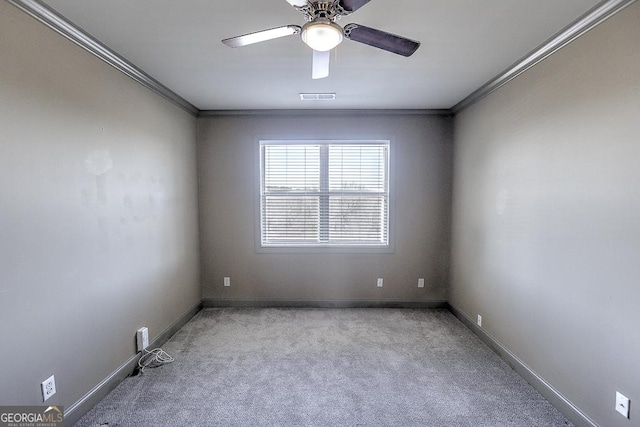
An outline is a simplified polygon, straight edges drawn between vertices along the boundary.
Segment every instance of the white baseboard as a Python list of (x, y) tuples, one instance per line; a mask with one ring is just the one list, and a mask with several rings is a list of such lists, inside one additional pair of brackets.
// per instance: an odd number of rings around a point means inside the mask
[(455, 316), (473, 332), (490, 348), (544, 397), (574, 424), (578, 427), (598, 427), (598, 425), (576, 406), (559, 392), (543, 378), (539, 375), (507, 348), (482, 328), (478, 327), (474, 320), (465, 313), (448, 303), (448, 307), (451, 313)]
[(422, 301), (389, 301), (367, 300), (325, 300), (309, 301), (258, 299), (229, 299), (203, 298), (203, 307), (254, 307), (259, 308), (272, 307), (311, 308), (402, 308), (425, 309), (447, 308), (449, 304), (444, 300)]
[[(73, 425), (78, 421), (96, 404), (110, 393), (119, 384), (132, 373), (137, 365), (140, 353), (132, 356), (119, 367), (94, 387), (80, 399), (69, 407), (65, 409), (64, 414), (65, 425)], [(190, 309), (161, 333), (151, 342), (149, 347), (160, 347), (183, 326), (201, 310), (203, 302), (199, 302), (198, 304)]]

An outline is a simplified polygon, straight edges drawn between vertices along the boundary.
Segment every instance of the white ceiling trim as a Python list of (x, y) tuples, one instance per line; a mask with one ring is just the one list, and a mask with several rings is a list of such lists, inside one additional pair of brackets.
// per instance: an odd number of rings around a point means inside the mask
[(38, 0), (7, 0), (11, 3), (36, 19), (70, 40), (139, 83), (195, 116), (199, 113), (199, 109), (183, 98), (150, 76), (142, 70), (94, 38), (49, 7)]
[(604, 0), (574, 22), (562, 30), (524, 57), (509, 67), (503, 72), (473, 92), (467, 97), (451, 108), (453, 113), (458, 113), (506, 84), (535, 65), (567, 45), (576, 39), (636, 1), (637, 0)]
[[(139, 68), (91, 36), (55, 11), (38, 0), (8, 0), (9, 2), (131, 78), (195, 116), (233, 115), (240, 114), (317, 114), (334, 114), (345, 110), (265, 110), (240, 111), (232, 110), (201, 110), (156, 80)], [(483, 85), (450, 109), (438, 110), (397, 110), (404, 114), (433, 114), (448, 115), (457, 113), (477, 102), (515, 78), (631, 4), (637, 0), (604, 0), (598, 5), (497, 76)], [(347, 110), (353, 114), (388, 114), (395, 110)]]

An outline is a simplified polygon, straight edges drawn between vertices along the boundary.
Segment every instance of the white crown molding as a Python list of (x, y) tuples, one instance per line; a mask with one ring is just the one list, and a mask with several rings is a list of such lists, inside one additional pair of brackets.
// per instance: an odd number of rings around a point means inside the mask
[(83, 30), (40, 1), (36, 0), (8, 0), (9, 2), (94, 55), (144, 86), (195, 116), (199, 113), (199, 109), (183, 98), (147, 74), (142, 70), (88, 34)]
[(120, 71), (195, 116), (206, 117), (225, 115), (261, 115), (274, 114), (278, 115), (291, 114), (305, 115), (310, 114), (328, 114), (346, 112), (353, 114), (428, 114), (449, 115), (458, 113), (506, 84), (515, 78), (631, 4), (637, 0), (605, 0), (498, 75), (477, 89), (450, 109), (432, 110), (269, 110), (201, 110), (156, 80), (115, 52), (38, 0), (7, 0), (11, 3)]
[(326, 116), (345, 115), (354, 116), (393, 115), (434, 115), (445, 116), (452, 115), (451, 110), (445, 109), (254, 109), (250, 110), (201, 110), (197, 117), (238, 116)]
[(600, 3), (538, 47), (466, 97), (451, 108), (452, 112), (456, 114), (503, 86), (543, 60), (567, 45), (637, 0), (605, 0)]

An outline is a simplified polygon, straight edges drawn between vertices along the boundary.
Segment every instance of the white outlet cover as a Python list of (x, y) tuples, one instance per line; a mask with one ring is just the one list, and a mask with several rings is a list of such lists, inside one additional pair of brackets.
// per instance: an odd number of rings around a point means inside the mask
[(478, 314), (477, 319), (477, 325), (481, 327), (482, 327), (482, 316)]
[(424, 278), (419, 278), (418, 281), (418, 288), (423, 288), (424, 286)]
[(230, 285), (230, 277), (224, 277), (223, 282), (223, 283), (225, 287), (229, 287)]
[(378, 278), (377, 281), (377, 287), (383, 287), (383, 278)]
[(43, 402), (47, 400), (51, 397), (56, 394), (56, 390), (55, 381), (54, 375), (53, 375), (41, 383), (42, 392), (43, 398)]
[(618, 392), (616, 392), (616, 411), (627, 418), (629, 418), (629, 411), (630, 399)]
[(148, 347), (149, 345), (149, 341), (148, 328), (146, 327), (142, 327), (136, 331), (137, 345), (137, 351), (142, 351)]

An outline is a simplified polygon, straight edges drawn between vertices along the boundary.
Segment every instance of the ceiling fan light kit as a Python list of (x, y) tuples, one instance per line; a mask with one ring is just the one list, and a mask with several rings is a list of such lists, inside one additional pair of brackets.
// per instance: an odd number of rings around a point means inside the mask
[(324, 18), (320, 18), (308, 23), (303, 26), (301, 36), (303, 41), (314, 50), (322, 52), (331, 50), (340, 44), (343, 39), (343, 31), (340, 26)]
[(289, 25), (247, 34), (222, 40), (225, 45), (235, 48), (300, 33), (303, 42), (313, 49), (312, 79), (328, 77), (329, 71), (330, 51), (341, 43), (344, 38), (407, 57), (412, 55), (420, 46), (419, 42), (400, 36), (354, 23), (347, 24), (344, 29), (335, 22), (342, 17), (347, 16), (369, 2), (371, 0), (333, 0), (329, 1), (299, 0), (286, 0), (290, 5), (303, 14), (307, 23), (301, 27), (297, 25)]

